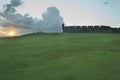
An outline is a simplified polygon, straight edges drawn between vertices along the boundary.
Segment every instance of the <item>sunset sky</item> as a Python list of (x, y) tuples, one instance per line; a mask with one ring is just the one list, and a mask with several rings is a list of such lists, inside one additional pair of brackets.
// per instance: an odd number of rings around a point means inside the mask
[[(17, 12), (23, 14), (27, 13), (34, 17), (41, 18), (42, 12), (43, 14), (47, 7), (53, 6), (57, 7), (60, 11), (60, 13), (63, 18), (66, 25), (95, 25), (100, 24), (113, 26), (113, 27), (115, 26), (116, 27), (120, 26), (120, 0), (23, 0), (24, 2), (24, 4), (17, 8)], [(0, 11), (2, 11), (2, 6), (5, 4), (10, 2), (10, 0), (0, 0)]]

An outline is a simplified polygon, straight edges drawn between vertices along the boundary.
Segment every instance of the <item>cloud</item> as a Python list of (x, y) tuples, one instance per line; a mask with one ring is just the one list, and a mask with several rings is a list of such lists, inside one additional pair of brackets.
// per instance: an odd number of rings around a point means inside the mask
[(47, 32), (45, 33), (54, 32), (62, 32), (62, 27), (63, 19), (60, 15), (60, 11), (55, 7), (51, 7), (47, 8), (47, 11), (46, 12), (42, 14), (42, 19), (37, 19), (32, 17), (28, 14), (22, 15), (16, 12), (16, 7), (18, 7), (23, 4), (23, 1), (19, 0), (11, 0), (10, 4), (8, 4), (4, 5), (4, 11), (0, 13), (0, 26), (6, 27), (6, 28), (10, 26), (12, 26), (16, 27), (20, 29), (28, 29), (33, 31), (34, 32)]

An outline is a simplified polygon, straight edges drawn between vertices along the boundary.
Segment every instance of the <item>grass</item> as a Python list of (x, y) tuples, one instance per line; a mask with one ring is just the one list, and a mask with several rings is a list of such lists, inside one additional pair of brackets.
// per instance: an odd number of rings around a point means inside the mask
[(0, 38), (0, 80), (120, 80), (120, 34), (79, 34), (75, 33), (75, 34), (68, 33), (64, 33), (62, 34), (32, 34), (24, 36), (19, 37), (7, 38)]

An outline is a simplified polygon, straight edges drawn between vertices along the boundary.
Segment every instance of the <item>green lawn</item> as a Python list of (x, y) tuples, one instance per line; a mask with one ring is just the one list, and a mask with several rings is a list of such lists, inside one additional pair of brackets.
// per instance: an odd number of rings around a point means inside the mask
[(75, 34), (68, 33), (64, 33), (62, 34), (32, 34), (24, 36), (19, 37), (7, 38), (0, 38), (0, 80), (120, 80), (120, 34), (79, 34), (75, 33)]

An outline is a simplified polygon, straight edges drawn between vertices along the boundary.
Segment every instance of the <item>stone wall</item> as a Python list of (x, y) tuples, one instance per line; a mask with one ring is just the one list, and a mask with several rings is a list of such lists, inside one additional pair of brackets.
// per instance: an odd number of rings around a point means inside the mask
[(62, 25), (63, 29), (63, 32), (74, 33), (120, 33), (120, 28), (113, 28), (109, 26), (99, 25), (97, 25), (91, 26), (92, 25), (88, 26), (66, 26)]

